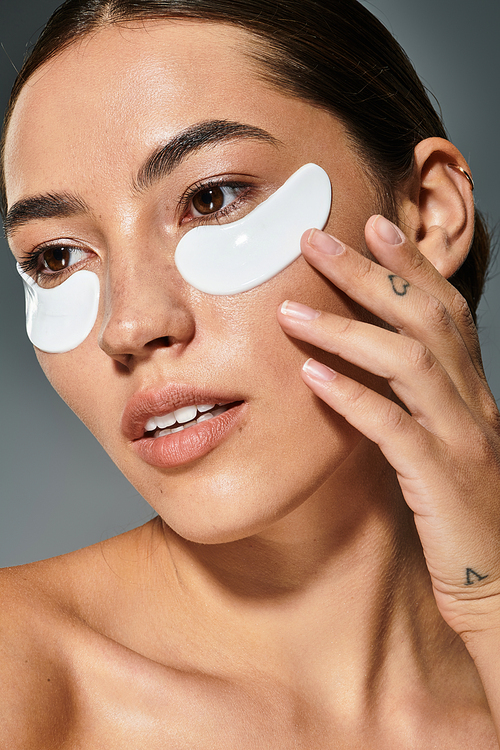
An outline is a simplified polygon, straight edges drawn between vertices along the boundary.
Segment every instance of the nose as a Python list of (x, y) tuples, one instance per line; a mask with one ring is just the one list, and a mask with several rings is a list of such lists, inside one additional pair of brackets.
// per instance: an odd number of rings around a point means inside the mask
[(177, 352), (188, 344), (194, 336), (195, 320), (186, 300), (185, 285), (173, 263), (163, 261), (160, 267), (150, 258), (146, 261), (143, 254), (138, 257), (132, 252), (128, 254), (122, 250), (120, 254), (109, 260), (102, 290), (104, 314), (99, 334), (99, 346), (110, 357), (130, 369), (134, 362), (147, 358), (157, 349), (171, 347)]

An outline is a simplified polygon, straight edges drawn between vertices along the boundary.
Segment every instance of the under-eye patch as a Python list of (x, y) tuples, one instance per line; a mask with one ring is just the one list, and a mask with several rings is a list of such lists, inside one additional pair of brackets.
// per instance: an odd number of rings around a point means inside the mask
[(175, 255), (175, 263), (182, 277), (192, 286), (203, 292), (214, 295), (232, 295), (250, 290), (274, 277), (300, 256), (300, 238), (309, 227), (323, 229), (327, 222), (331, 206), (331, 185), (327, 173), (318, 165), (306, 164), (293, 174), (278, 190), (246, 216), (232, 223), (197, 227), (187, 232), (178, 243)]
[(17, 269), (23, 280), (25, 293), (26, 309), (26, 326), (29, 339), (39, 349), (48, 353), (63, 353), (74, 349), (86, 339), (95, 324), (99, 302), (99, 280), (96, 274), (85, 269), (74, 273), (65, 281), (55, 288), (45, 289), (41, 287), (17, 265)]
[[(331, 204), (331, 185), (326, 171), (314, 164), (307, 164), (294, 173), (274, 194), (241, 220), (224, 225), (196, 227), (183, 236), (176, 249), (175, 260), (179, 272), (187, 282), (203, 292), (214, 295), (232, 295), (252, 289), (275, 276), (300, 256), (300, 237), (309, 228), (323, 228), (328, 220)], [(26, 300), (26, 326), (29, 339), (39, 349), (48, 353), (63, 353), (73, 350), (83, 342), (91, 332), (97, 317), (100, 289), (99, 280), (96, 274), (87, 270), (77, 271), (62, 283), (51, 289), (42, 288), (17, 265), (17, 269), (23, 280)]]

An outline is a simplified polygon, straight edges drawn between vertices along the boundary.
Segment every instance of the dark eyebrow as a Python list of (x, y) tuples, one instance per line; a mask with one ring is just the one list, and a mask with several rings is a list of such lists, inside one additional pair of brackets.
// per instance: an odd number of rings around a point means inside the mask
[(8, 212), (4, 221), (4, 230), (7, 238), (13, 234), (19, 227), (31, 221), (42, 219), (71, 217), (75, 215), (90, 212), (83, 200), (69, 193), (51, 194), (33, 196), (16, 202)]
[[(168, 175), (189, 155), (207, 146), (235, 139), (255, 139), (269, 143), (274, 146), (281, 145), (279, 141), (266, 131), (258, 127), (240, 123), (222, 120), (213, 120), (196, 124), (182, 131), (165, 144), (155, 149), (141, 168), (134, 183), (134, 188), (139, 191), (143, 191), (160, 179)], [(54, 218), (64, 218), (90, 212), (89, 208), (81, 198), (69, 193), (54, 194), (50, 193), (20, 200), (14, 204), (8, 212), (4, 221), (4, 229), (7, 239), (20, 227), (31, 221)]]
[(140, 170), (135, 181), (135, 188), (140, 191), (147, 189), (155, 182), (171, 173), (187, 156), (207, 146), (235, 139), (255, 139), (269, 143), (274, 146), (279, 146), (280, 142), (263, 129), (245, 124), (223, 120), (213, 120), (199, 123), (189, 127), (179, 133), (167, 143), (156, 149)]

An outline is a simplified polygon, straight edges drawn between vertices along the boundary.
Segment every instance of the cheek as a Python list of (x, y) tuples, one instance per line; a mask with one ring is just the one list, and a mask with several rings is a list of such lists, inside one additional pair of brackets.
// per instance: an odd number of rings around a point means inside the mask
[(62, 354), (51, 354), (35, 349), (36, 356), (43, 371), (49, 381), (58, 394), (95, 435), (100, 434), (99, 423), (109, 415), (107, 408), (112, 409), (113, 400), (112, 395), (116, 396), (116, 390), (113, 390), (113, 383), (109, 376), (109, 372), (112, 368), (112, 361), (99, 349), (97, 342), (93, 340), (94, 332), (79, 346), (70, 352)]
[[(268, 282), (251, 291), (230, 297), (207, 298), (203, 299), (205, 325), (198, 321), (199, 343), (206, 357), (207, 352), (213, 367), (217, 368), (218, 362), (225, 372), (241, 376), (243, 366), (247, 372), (252, 372), (259, 386), (268, 389), (281, 391), (284, 398), (293, 390), (307, 395), (308, 391), (301, 378), (301, 368), (307, 358), (312, 357), (331, 363), (335, 358), (311, 345), (287, 335), (278, 323), (277, 310), (286, 299), (291, 299), (316, 308), (342, 315), (352, 316), (354, 304), (301, 257), (290, 266)], [(212, 323), (208, 323), (209, 307), (212, 311)], [(209, 353), (210, 349), (215, 353), (217, 363)], [(213, 315), (214, 306), (218, 314)]]

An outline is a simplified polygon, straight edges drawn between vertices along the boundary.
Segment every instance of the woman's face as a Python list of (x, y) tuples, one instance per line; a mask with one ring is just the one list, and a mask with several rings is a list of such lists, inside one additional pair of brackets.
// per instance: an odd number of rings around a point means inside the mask
[[(37, 352), (41, 366), (58, 392), (92, 431), (123, 472), (172, 528), (187, 538), (203, 542), (227, 541), (261, 531), (331, 485), (340, 466), (362, 438), (305, 387), (299, 373), (306, 358), (311, 355), (368, 382), (368, 376), (284, 334), (275, 318), (278, 305), (289, 298), (352, 318), (362, 313), (301, 257), (271, 280), (247, 292), (230, 296), (210, 296), (192, 288), (181, 277), (174, 263), (174, 251), (181, 236), (200, 223), (232, 222), (248, 213), (308, 161), (321, 165), (330, 177), (334, 194), (327, 230), (363, 252), (365, 220), (378, 209), (375, 192), (339, 121), (303, 101), (281, 95), (261, 81), (242, 51), (252, 38), (240, 29), (214, 24), (185, 21), (150, 23), (107, 28), (84, 39), (41, 68), (24, 87), (10, 124), (5, 159), (8, 204), (49, 194), (58, 198), (14, 228), (9, 241), (18, 260), (51, 244), (72, 245), (71, 269), (51, 278), (59, 256), (47, 250), (38, 259), (39, 285), (52, 286), (84, 267), (98, 274), (101, 289), (99, 315), (90, 336), (74, 350), (59, 354)], [(143, 437), (147, 420), (190, 404), (235, 403), (225, 414), (166, 437)], [(146, 180), (144, 164), (172, 139), (178, 139), (174, 158)], [(227, 183), (214, 189), (214, 207), (199, 199), (204, 184)], [(216, 133), (220, 121), (242, 124), (230, 136)], [(196, 140), (197, 126), (212, 122), (210, 138)]]

